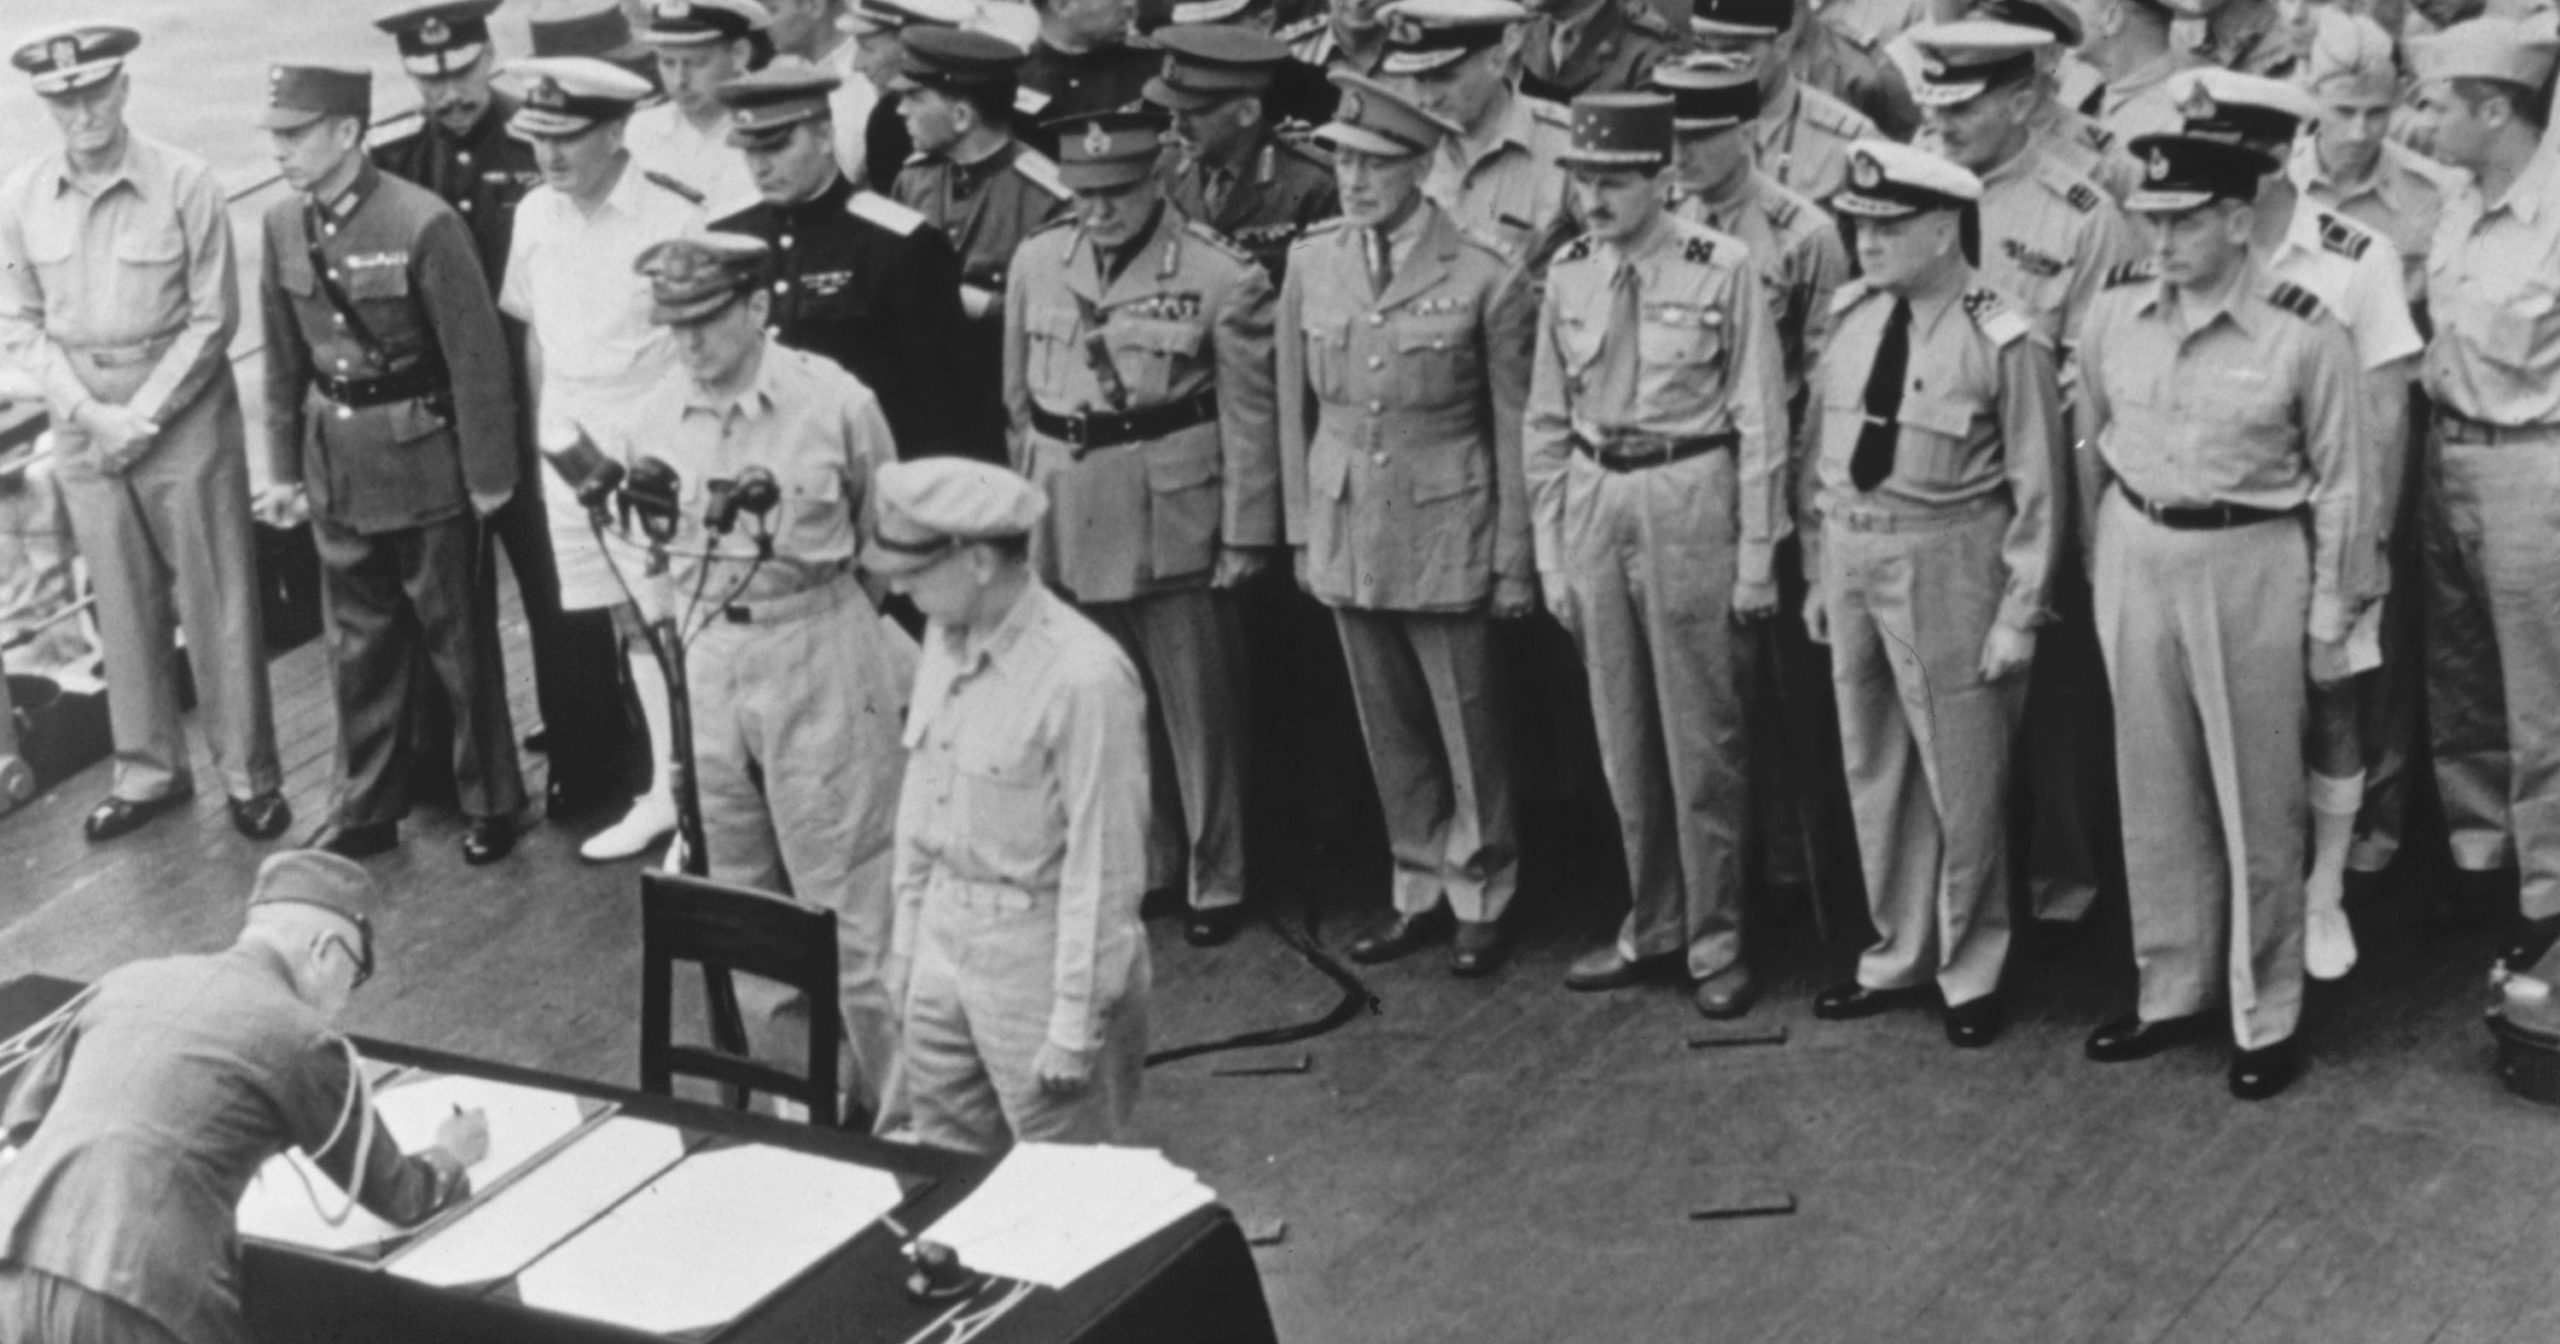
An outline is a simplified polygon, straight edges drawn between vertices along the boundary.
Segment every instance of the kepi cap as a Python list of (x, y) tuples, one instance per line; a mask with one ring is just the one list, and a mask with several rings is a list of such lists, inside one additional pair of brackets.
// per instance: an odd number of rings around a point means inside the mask
[(1658, 92), (1585, 94), (1570, 103), (1571, 145), (1556, 157), (1564, 167), (1658, 169), (1670, 163), (1674, 129), (1674, 100)]
[(1704, 132), (1741, 126), (1757, 120), (1763, 103), (1758, 81), (1748, 67), (1706, 59), (1695, 59), (1658, 66), (1650, 77), (1650, 86), (1672, 97), (1675, 129), (1685, 132)]
[(2128, 148), (2143, 167), (2142, 181), (2122, 202), (2127, 212), (2148, 214), (2183, 213), (2216, 200), (2254, 201), (2260, 180), (2278, 165), (2265, 153), (2225, 139), (2179, 134), (2138, 136)]
[(1077, 113), (1044, 121), (1041, 126), (1057, 136), (1058, 179), (1071, 191), (1100, 190), (1124, 186), (1149, 177), (1160, 156), (1166, 117), (1155, 109), (1118, 109)]
[(1397, 0), (1377, 12), (1387, 34), (1377, 73), (1392, 75), (1422, 74), (1450, 66), (1499, 42), (1510, 28), (1531, 18), (1530, 10), (1510, 0)]
[(744, 39), (770, 27), (771, 13), (756, 0), (652, 0), (646, 39), (656, 45), (695, 45)]
[(1690, 28), (1694, 35), (1711, 38), (1772, 38), (1789, 30), (1796, 20), (1795, 0), (1696, 0), (1690, 18)]
[(142, 42), (138, 30), (124, 25), (101, 23), (78, 23), (45, 29), (22, 40), (12, 53), (11, 63), (33, 77), (34, 90), (42, 97), (58, 97), (102, 83), (121, 70), (124, 59)]
[(843, 84), (838, 75), (795, 59), (783, 61), (725, 83), (715, 91), (715, 97), (729, 113), (730, 125), (727, 141), (732, 147), (747, 148), (773, 144), (798, 123), (832, 117), (829, 96)]
[(2421, 81), (2431, 82), (2459, 78), (2494, 79), (2539, 90), (2552, 76), (2555, 64), (2560, 62), (2560, 37), (2555, 37), (2549, 23), (2527, 23), (2511, 19), (2482, 17), (2453, 25), (2436, 34), (2413, 38), (2408, 42), (2412, 70)]
[(2308, 93), (2292, 83), (2206, 65), (2173, 74), (2165, 92), (2183, 116), (2185, 134), (2237, 140), (2251, 144), (2289, 146), (2301, 126), (2317, 120), (2321, 109)]
[(1935, 153), (1888, 140), (1869, 138), (1852, 142), (1848, 150), (1848, 183), (1829, 201), (1834, 212), (1859, 219), (1898, 220), (1931, 211), (1963, 209), (1979, 202), (1984, 185), (1976, 174)]
[(1911, 91), (1921, 106), (1949, 106), (1965, 102), (1995, 88), (2033, 76), (2037, 52), (2055, 42), (2048, 31), (1995, 20), (1965, 20), (1915, 29), (1909, 36), (1920, 54), (1921, 83)]
[(647, 81), (614, 64), (593, 57), (549, 57), (510, 62), (499, 72), (502, 83), (519, 99), (520, 106), (507, 122), (507, 132), (519, 139), (578, 136), (600, 124), (625, 118), (653, 91)]
[(1153, 39), (1167, 53), (1163, 69), (1143, 87), (1146, 101), (1174, 110), (1189, 111), (1213, 107), (1231, 98), (1261, 95), (1269, 90), (1276, 69), (1291, 57), (1287, 45), (1250, 27), (1204, 25), (1159, 29)]
[(1332, 147), (1388, 158), (1404, 158), (1435, 149), (1445, 137), (1458, 134), (1461, 128), (1420, 108), (1379, 82), (1349, 70), (1335, 69), (1329, 77), (1342, 91), (1332, 120), (1314, 132), (1314, 138)]
[(870, 544), (864, 546), (861, 565), (875, 574), (893, 576), (922, 570), (963, 544), (1027, 536), (1047, 512), (1046, 493), (1024, 477), (1004, 467), (957, 457), (934, 457), (883, 465), (874, 476), (873, 486), (879, 510)]
[(277, 65), (270, 67), (268, 103), (257, 118), (259, 126), (272, 130), (293, 130), (331, 116), (370, 120), (370, 72), (311, 65)]
[(2308, 48), (2306, 85), (2316, 93), (2329, 93), (2397, 101), (2399, 90), (2394, 41), (2373, 19), (2332, 6), (2313, 8), (2313, 34)]
[(649, 319), (655, 324), (675, 326), (694, 324), (713, 317), (743, 295), (758, 290), (769, 281), (773, 263), (773, 252), (760, 238), (714, 230), (665, 240), (645, 248), (634, 261), (634, 271), (650, 280), (653, 304)]
[(486, 18), (499, 7), (500, 0), (436, 0), (422, 5), (412, 0), (398, 0), (393, 7), (374, 18), (374, 26), (394, 37), (405, 69), (415, 76), (440, 77), (469, 66), (489, 48), (490, 36)]
[(958, 28), (911, 26), (900, 33), (900, 52), (896, 69), (886, 86), (893, 92), (921, 88), (948, 89), (999, 89), (1012, 85), (1028, 55), (1020, 48), (987, 34)]
[(361, 970), (369, 976), (374, 963), (374, 943), (371, 913), (378, 900), (377, 883), (359, 863), (340, 855), (315, 849), (298, 849), (276, 852), (261, 862), (247, 903), (251, 910), (264, 905), (293, 904), (320, 908), (343, 918), (358, 931), (360, 943), (357, 953)]

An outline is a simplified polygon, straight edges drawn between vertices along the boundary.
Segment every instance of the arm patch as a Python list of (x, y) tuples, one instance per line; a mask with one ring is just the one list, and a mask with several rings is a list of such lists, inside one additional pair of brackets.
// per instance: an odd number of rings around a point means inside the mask
[(1977, 286), (1967, 290), (1962, 297), (1963, 306), (1976, 325), (1995, 345), (2006, 346), (2024, 338), (2030, 331), (2025, 320), (2009, 307), (1997, 292), (1986, 287)]
[(2104, 276), (2102, 288), (2115, 288), (2144, 283), (2157, 278), (2156, 268), (2149, 261), (2130, 261), (2115, 265)]

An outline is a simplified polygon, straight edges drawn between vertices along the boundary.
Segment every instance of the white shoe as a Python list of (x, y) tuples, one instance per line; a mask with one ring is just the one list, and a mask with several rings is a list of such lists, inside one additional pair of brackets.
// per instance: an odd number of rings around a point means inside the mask
[(2350, 925), (2341, 908), (2313, 908), (2307, 914), (2305, 929), (2305, 969), (2311, 978), (2322, 981), (2334, 981), (2344, 977), (2355, 965), (2357, 953)]
[(579, 851), (581, 858), (590, 862), (612, 862), (636, 856), (676, 829), (677, 815), (671, 795), (653, 792), (636, 800), (622, 819), (585, 841)]

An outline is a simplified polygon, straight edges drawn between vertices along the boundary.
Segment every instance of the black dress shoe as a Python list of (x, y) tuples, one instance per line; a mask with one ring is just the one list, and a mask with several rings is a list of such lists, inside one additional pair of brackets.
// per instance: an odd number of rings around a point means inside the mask
[(1831, 986), (1819, 992), (1813, 1000), (1812, 1011), (1816, 1018), (1824, 1020), (1854, 1020), (1875, 1016), (1898, 1008), (1922, 1006), (1930, 996), (1926, 987), (1875, 989), (1853, 980)]
[(1184, 924), (1184, 938), (1191, 947), (1205, 948), (1219, 946), (1233, 939), (1245, 922), (1244, 908), (1241, 904), (1207, 909), (1194, 909), (1187, 914)]
[(517, 838), (517, 827), (512, 817), (496, 816), (470, 818), (461, 845), (462, 855), (466, 864), (477, 866), (496, 862), (511, 853)]
[(2130, 1015), (2101, 1025), (2087, 1040), (2085, 1052), (2089, 1059), (2103, 1063), (2126, 1062), (2147, 1058), (2170, 1048), (2202, 1039), (2212, 1031), (2214, 1023), (2211, 1014), (2201, 1013), (2151, 1023)]
[(193, 796), (192, 785), (182, 785), (155, 799), (133, 800), (110, 795), (99, 803), (84, 819), (83, 828), (87, 839), (93, 843), (109, 841), (130, 833), (154, 818), (187, 803)]
[(1499, 922), (1458, 920), (1448, 960), (1451, 973), (1460, 978), (1475, 978), (1491, 974), (1502, 965), (1506, 949)]
[(291, 809), (279, 791), (269, 791), (247, 799), (233, 798), (228, 801), (232, 824), (240, 834), (252, 840), (265, 841), (278, 837), (290, 826), (292, 819)]
[(2238, 1051), (2233, 1057), (2228, 1074), (2229, 1089), (2235, 1098), (2248, 1101), (2268, 1099), (2284, 1091), (2299, 1074), (2299, 1058), (2292, 1039), (2288, 1038), (2259, 1049)]
[(1402, 958), (1438, 940), (1446, 929), (1441, 910), (1435, 909), (1417, 914), (1398, 914), (1388, 926), (1351, 944), (1347, 953), (1354, 961), (1364, 964), (1378, 964)]
[(1947, 1008), (1943, 1023), (1948, 1043), (1960, 1049), (1978, 1049), (1992, 1044), (2002, 1032), (2006, 1023), (2005, 1008), (1998, 994), (1993, 992)]
[(360, 860), (388, 852), (398, 846), (398, 825), (396, 820), (352, 825), (332, 824), (310, 840), (305, 847), (321, 850), (348, 858)]

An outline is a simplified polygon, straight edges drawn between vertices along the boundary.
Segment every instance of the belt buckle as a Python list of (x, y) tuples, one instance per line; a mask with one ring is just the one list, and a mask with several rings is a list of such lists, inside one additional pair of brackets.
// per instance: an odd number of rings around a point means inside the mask
[(1093, 437), (1090, 411), (1077, 410), (1063, 417), (1068, 431), (1063, 437), (1072, 447), (1089, 448)]
[(725, 621), (734, 624), (752, 624), (754, 620), (753, 609), (745, 605), (730, 605), (722, 608), (722, 616)]

